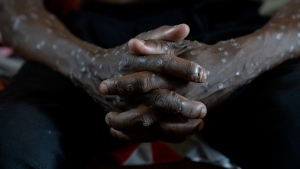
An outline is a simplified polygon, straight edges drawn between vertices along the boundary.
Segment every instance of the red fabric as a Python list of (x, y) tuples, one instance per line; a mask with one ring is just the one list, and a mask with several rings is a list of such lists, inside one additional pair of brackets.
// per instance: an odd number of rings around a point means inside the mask
[[(152, 159), (150, 162), (154, 164), (161, 163), (165, 163), (179, 161), (183, 159), (179, 154), (172, 149), (169, 145), (164, 142), (160, 141), (156, 141), (156, 142), (151, 143), (151, 150), (148, 152), (143, 152), (148, 154)], [(139, 159), (141, 158), (135, 155), (139, 155), (137, 154), (133, 154), (134, 152), (140, 148), (143, 144), (143, 143), (134, 143), (130, 144), (126, 144), (126, 145), (122, 147), (112, 151), (107, 154), (107, 157), (119, 165), (124, 165), (130, 157), (131, 158), (135, 158)], [(149, 160), (147, 156), (146, 159), (148, 159)], [(142, 151), (141, 148), (140, 151)]]
[(0, 78), (0, 91), (2, 91), (9, 82), (8, 80), (1, 80)]
[(79, 0), (48, 0), (50, 1), (46, 1), (45, 5), (48, 10), (56, 15), (57, 15), (57, 17), (63, 20), (67, 15), (70, 11), (74, 10), (78, 10), (80, 9), (80, 5), (78, 1)]
[(169, 146), (165, 143), (161, 141), (157, 141), (152, 143), (152, 152), (153, 162), (155, 163), (159, 163), (172, 162), (182, 160), (183, 158), (179, 155)]
[(3, 90), (5, 86), (4, 87), (4, 83), (3, 85), (1, 81), (0, 82), (0, 91)]
[(115, 162), (120, 165), (124, 164), (125, 161), (126, 163), (126, 161), (132, 154), (140, 144), (141, 143), (131, 143), (133, 144), (128, 144), (123, 147), (119, 148), (108, 153), (107, 156), (108, 157)]

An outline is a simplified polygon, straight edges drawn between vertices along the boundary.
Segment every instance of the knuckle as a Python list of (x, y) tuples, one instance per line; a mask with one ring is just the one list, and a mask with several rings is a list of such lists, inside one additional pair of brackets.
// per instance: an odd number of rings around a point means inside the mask
[(123, 86), (117, 83), (116, 88), (117, 92), (121, 94), (125, 91), (124, 90)]
[(156, 97), (154, 101), (154, 102), (156, 106), (162, 108), (160, 107), (164, 107), (165, 102), (164, 101), (161, 97)]
[(153, 120), (150, 118), (146, 116), (143, 116), (139, 118), (138, 121), (138, 126), (144, 128), (149, 128), (151, 125)]
[(171, 61), (173, 58), (173, 56), (168, 54), (164, 54), (160, 55), (160, 56), (156, 58), (156, 66), (161, 68), (163, 70), (169, 68), (168, 65), (169, 67), (169, 63), (171, 63)]
[(161, 108), (167, 109), (171, 109), (178, 112), (181, 112), (182, 108), (181, 104), (181, 100), (178, 95), (178, 94), (173, 91), (171, 91), (164, 89), (160, 89), (159, 92), (156, 92), (153, 98), (153, 102), (156, 107)]
[(120, 60), (119, 65), (119, 70), (122, 71), (129, 70), (133, 68), (132, 64), (133, 66), (133, 59), (130, 57), (124, 57)]
[(136, 87), (139, 91), (143, 93), (146, 92), (147, 92), (152, 89), (152, 84), (153, 86), (152, 79), (152, 73), (145, 71), (147, 72), (143, 72), (143, 76), (140, 78), (136, 79)]
[(174, 110), (176, 114), (178, 114), (182, 112), (183, 108), (182, 104), (182, 100), (180, 98), (178, 94), (173, 91), (170, 91), (168, 95), (168, 97), (169, 107), (173, 109), (171, 110)]
[(168, 91), (166, 92), (165, 101), (165, 108), (170, 109), (176, 109), (178, 106), (178, 100), (180, 100), (177, 94), (173, 91)]
[(121, 86), (118, 80), (113, 80), (110, 84), (109, 86), (111, 87), (109, 87), (111, 91), (114, 91), (115, 90), (119, 92), (121, 91)]
[(144, 93), (145, 92), (149, 91), (150, 90), (152, 85), (151, 84), (151, 79), (150, 79), (147, 77), (143, 78), (138, 81), (138, 86), (140, 91)]
[(130, 93), (134, 92), (135, 89), (134, 86), (135, 85), (129, 84), (125, 87), (126, 89), (126, 91)]
[(156, 106), (162, 108), (162, 107), (166, 107), (167, 106), (169, 101), (168, 101), (170, 93), (170, 91), (169, 90), (161, 89), (160, 91), (155, 98), (154, 102)]
[(164, 122), (160, 123), (160, 128), (164, 131), (169, 131), (169, 125), (168, 127), (167, 123), (162, 123)]

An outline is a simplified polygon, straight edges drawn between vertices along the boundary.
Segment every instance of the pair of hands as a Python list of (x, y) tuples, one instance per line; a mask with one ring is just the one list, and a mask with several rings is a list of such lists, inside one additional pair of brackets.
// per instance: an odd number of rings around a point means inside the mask
[(186, 45), (175, 43), (183, 40), (189, 34), (189, 27), (186, 25), (179, 25), (175, 27), (164, 26), (150, 32), (138, 35), (135, 39), (131, 39), (128, 43), (128, 52), (139, 57), (139, 62), (143, 62), (149, 67), (148, 71), (141, 71), (133, 73), (107, 80), (101, 83), (100, 88), (101, 93), (113, 95), (131, 95), (131, 99), (142, 101), (137, 103), (137, 107), (124, 112), (111, 112), (106, 115), (106, 122), (111, 128), (112, 135), (120, 139), (126, 140), (149, 141), (163, 140), (169, 142), (182, 142), (196, 132), (202, 129), (204, 123), (202, 119), (206, 114), (206, 106), (200, 102), (191, 100), (171, 90), (176, 86), (183, 86), (190, 82), (202, 83), (206, 78), (206, 72), (202, 67), (195, 63), (181, 58), (177, 56), (189, 49)]
[(110, 130), (113, 136), (123, 140), (145, 141), (147, 142), (161, 140), (168, 142), (181, 142), (202, 129), (204, 124), (203, 119), (207, 112), (206, 107), (200, 100), (209, 96), (220, 89), (216, 85), (221, 76), (216, 76), (215, 80), (212, 80), (210, 85), (206, 82), (207, 72), (199, 64), (206, 63), (207, 67), (212, 68), (208, 73), (215, 72), (212, 70), (224, 70), (224, 66), (214, 67), (223, 61), (207, 58), (207, 56), (216, 55), (224, 53), (218, 45), (210, 47), (204, 44), (183, 40), (189, 34), (189, 26), (182, 24), (174, 27), (164, 26), (146, 33), (141, 34), (127, 43), (118, 47), (106, 50), (102, 57), (95, 56), (92, 60), (90, 67), (94, 70), (100, 67), (102, 72), (95, 81), (95, 84), (102, 82), (100, 86), (100, 93), (94, 89), (89, 92), (94, 99), (110, 112), (106, 116), (105, 121), (111, 128)]

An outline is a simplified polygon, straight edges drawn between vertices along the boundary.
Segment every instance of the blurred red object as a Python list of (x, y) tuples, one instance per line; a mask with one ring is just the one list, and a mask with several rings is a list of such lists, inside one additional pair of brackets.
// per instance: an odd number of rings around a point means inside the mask
[(0, 91), (1, 91), (6, 87), (4, 86), (8, 85), (9, 81), (7, 80), (3, 80), (5, 79), (1, 80), (0, 78)]
[(14, 51), (13, 53), (13, 49), (5, 46), (0, 46), (0, 57), (3, 56), (9, 56), (13, 55)]

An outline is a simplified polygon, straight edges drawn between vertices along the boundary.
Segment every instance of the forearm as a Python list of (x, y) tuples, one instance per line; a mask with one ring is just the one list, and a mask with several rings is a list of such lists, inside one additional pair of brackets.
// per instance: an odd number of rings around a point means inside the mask
[(61, 22), (52, 14), (45, 10), (42, 1), (31, 0), (13, 1), (1, 0), (0, 3), (1, 7), (0, 14), (0, 29), (5, 42), (13, 47), (20, 55), (26, 59), (39, 62), (53, 69), (66, 76), (70, 76), (72, 71), (76, 71), (75, 69), (79, 67), (80, 61), (75, 57), (88, 57), (86, 51), (91, 45), (85, 43), (71, 34)]
[[(249, 67), (254, 62), (251, 60), (257, 61), (261, 66), (258, 70), (263, 72), (267, 70), (271, 69), (285, 61), (289, 59), (298, 57), (300, 53), (300, 36), (299, 32), (300, 28), (300, 1), (296, 0), (292, 0), (288, 3), (277, 12), (265, 26), (253, 33), (245, 37), (241, 37), (242, 41), (246, 39), (245, 47), (245, 51), (247, 55), (248, 61), (245, 67)], [(256, 74), (253, 75), (256, 76)]]
[(299, 13), (300, 5), (296, 0), (290, 2), (277, 13), (273, 17), (264, 27), (248, 35), (215, 44), (209, 53), (215, 53), (213, 59), (210, 59), (199, 57), (197, 63), (201, 63), (206, 70), (210, 72), (206, 82), (200, 85), (203, 87), (198, 88), (203, 95), (194, 96), (191, 92), (191, 98), (202, 101), (207, 105), (208, 109), (212, 108), (223, 100), (241, 86), (252, 81), (256, 77), (289, 59), (299, 56), (300, 49), (299, 46), (300, 39), (299, 28), (299, 21), (300, 17)]
[(262, 73), (271, 69), (282, 63), (287, 60), (294, 58), (299, 57), (300, 53), (300, 44), (299, 23), (300, 15), (299, 11), (300, 7), (300, 1), (293, 0), (278, 11), (265, 26), (249, 35), (236, 39), (237, 42), (241, 40), (242, 47), (241, 45), (242, 50), (240, 50), (236, 58), (243, 61), (239, 68), (241, 70), (243, 70), (243, 74), (245, 79), (244, 82), (250, 81)]

